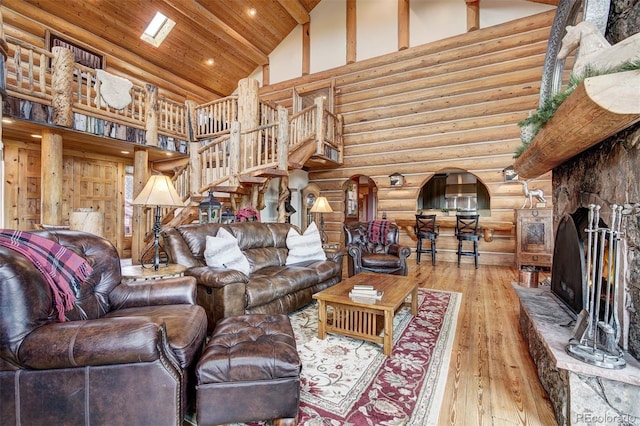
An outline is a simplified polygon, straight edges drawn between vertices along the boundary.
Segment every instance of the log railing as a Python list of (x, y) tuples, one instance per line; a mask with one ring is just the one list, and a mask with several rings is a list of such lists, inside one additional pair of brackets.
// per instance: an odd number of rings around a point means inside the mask
[(234, 143), (231, 136), (236, 134), (232, 132), (223, 135), (207, 143), (197, 151), (197, 160), (198, 164), (195, 165), (199, 173), (199, 178), (195, 189), (197, 193), (201, 194), (214, 187), (228, 181), (237, 167), (231, 154), (233, 150), (232, 144)]
[(194, 126), (196, 139), (202, 139), (214, 137), (230, 132), (231, 122), (238, 120), (238, 100), (237, 96), (230, 96), (196, 106), (195, 111), (195, 121)]
[(188, 132), (187, 108), (185, 104), (167, 99), (158, 99), (159, 109), (159, 122), (158, 128), (159, 132), (167, 135), (176, 137), (180, 139), (185, 139)]
[(316, 105), (312, 105), (293, 115), (290, 120), (289, 129), (289, 149), (291, 150), (296, 148), (311, 139), (315, 138), (316, 127), (317, 109)]
[[(278, 123), (269, 125), (261, 126), (256, 129), (252, 129), (241, 133), (243, 141), (251, 140), (256, 141), (254, 150), (246, 149), (241, 149), (240, 169), (244, 175), (268, 168), (278, 168), (278, 151), (279, 147), (277, 135), (278, 135)], [(243, 147), (251, 146), (251, 144), (243, 143)]]
[(51, 52), (31, 46), (11, 37), (6, 37), (9, 50), (9, 54), (6, 64), (6, 85), (8, 94), (21, 95), (21, 97), (29, 99), (52, 100), (50, 80), (51, 78), (48, 65), (53, 58)]

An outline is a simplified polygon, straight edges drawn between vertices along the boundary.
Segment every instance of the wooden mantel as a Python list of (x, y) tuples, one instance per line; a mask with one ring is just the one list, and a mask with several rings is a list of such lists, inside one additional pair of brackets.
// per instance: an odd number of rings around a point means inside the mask
[(586, 78), (562, 104), (551, 119), (540, 131), (528, 147), (514, 163), (514, 168), (520, 178), (529, 179), (537, 177), (551, 170), (569, 159), (640, 120), (640, 70), (631, 71)]

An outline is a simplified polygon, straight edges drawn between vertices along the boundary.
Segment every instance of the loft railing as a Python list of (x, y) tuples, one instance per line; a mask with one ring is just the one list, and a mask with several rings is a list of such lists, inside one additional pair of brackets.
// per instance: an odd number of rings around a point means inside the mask
[(206, 139), (230, 132), (231, 123), (238, 120), (238, 96), (227, 97), (196, 106), (195, 111), (195, 139)]

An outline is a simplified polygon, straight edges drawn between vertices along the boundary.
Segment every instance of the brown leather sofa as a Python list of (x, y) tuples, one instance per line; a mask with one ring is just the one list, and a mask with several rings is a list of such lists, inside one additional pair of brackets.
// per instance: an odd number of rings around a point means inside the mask
[(80, 286), (73, 309), (66, 312), (66, 321), (60, 322), (54, 304), (51, 289), (38, 269), (25, 256), (0, 246), (0, 416), (2, 424), (43, 425), (116, 424), (181, 425), (188, 400), (188, 387), (193, 387), (195, 366), (199, 358), (206, 332), (206, 314), (196, 303), (195, 280), (189, 277), (125, 284), (121, 283), (120, 259), (114, 246), (102, 237), (75, 231), (34, 231), (82, 256), (94, 270)]
[[(197, 301), (206, 309), (211, 332), (219, 319), (239, 315), (256, 313), (263, 314), (278, 314), (291, 312), (311, 303), (313, 294), (334, 285), (342, 280), (342, 250), (329, 254), (328, 260), (314, 260), (285, 266), (288, 251), (286, 243), (287, 234), (294, 225), (283, 223), (242, 222), (227, 225), (217, 224), (189, 224), (163, 230), (163, 236), (165, 247), (171, 261), (188, 267), (184, 274), (195, 277), (198, 283)], [(221, 227), (226, 228), (237, 240), (240, 249), (250, 263), (250, 275), (236, 270), (207, 266), (204, 256), (206, 245), (206, 236), (216, 236)]]
[(382, 236), (382, 243), (371, 241), (368, 231), (369, 222), (350, 222), (344, 224), (345, 240), (345, 247), (348, 254), (347, 263), (349, 277), (364, 271), (407, 276), (408, 272), (407, 259), (411, 253), (411, 247), (399, 245), (399, 229), (397, 225), (389, 222), (386, 234)]

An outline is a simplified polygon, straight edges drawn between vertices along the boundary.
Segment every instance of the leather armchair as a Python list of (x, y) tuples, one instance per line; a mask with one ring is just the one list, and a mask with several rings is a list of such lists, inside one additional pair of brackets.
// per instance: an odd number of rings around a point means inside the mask
[(127, 424), (182, 425), (185, 410), (189, 399), (187, 389), (196, 383), (192, 379), (206, 333), (206, 313), (196, 302), (196, 286), (194, 277), (185, 277), (127, 284), (121, 282), (120, 260), (114, 246), (103, 238), (82, 232), (60, 230), (33, 232), (58, 243), (83, 257), (93, 269), (91, 275), (80, 285), (72, 310), (66, 312), (64, 322), (59, 321), (51, 290), (43, 276), (26, 257), (10, 249), (0, 247), (0, 386), (2, 390), (0, 414), (4, 424)]
[(349, 277), (364, 271), (400, 275), (408, 275), (407, 259), (411, 253), (410, 247), (399, 245), (399, 229), (397, 225), (389, 222), (386, 234), (382, 236), (382, 241), (373, 242), (369, 230), (369, 222), (349, 222), (344, 224), (345, 240), (345, 245), (348, 255), (347, 264)]

